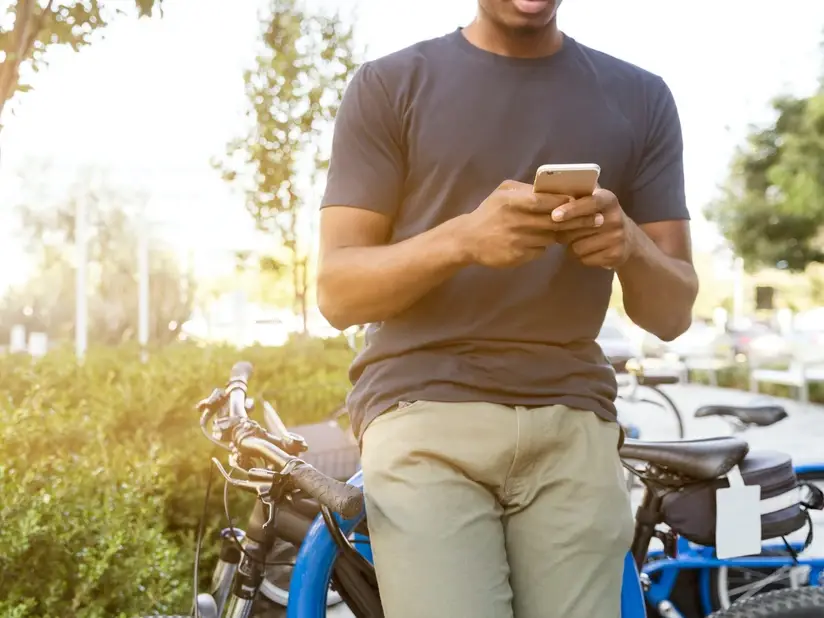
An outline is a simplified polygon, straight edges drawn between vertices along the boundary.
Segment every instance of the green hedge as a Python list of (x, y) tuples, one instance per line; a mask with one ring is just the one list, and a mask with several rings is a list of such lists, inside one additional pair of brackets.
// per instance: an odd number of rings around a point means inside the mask
[[(280, 348), (238, 350), (177, 345), (153, 353), (147, 363), (139, 363), (136, 349), (92, 350), (80, 367), (69, 352), (54, 352), (36, 363), (22, 356), (0, 356), (0, 591), (0, 616), (7, 618), (37, 617), (128, 618), (144, 614), (176, 612), (190, 608), (195, 534), (202, 507), (212, 447), (200, 433), (195, 404), (226, 381), (232, 363), (242, 358), (252, 361), (257, 369), (250, 392), (272, 400), (288, 425), (319, 420), (340, 405), (348, 388), (346, 370), (352, 354), (343, 342), (303, 341)], [(222, 491), (215, 491), (209, 510), (209, 539), (202, 559), (201, 584), (207, 583), (215, 549), (214, 532), (225, 524), (222, 514)], [(242, 522), (248, 515), (249, 500), (232, 495), (232, 515)]]
[[(282, 348), (256, 348), (240, 352), (227, 348), (202, 348), (180, 344), (154, 352), (147, 363), (140, 363), (135, 348), (93, 350), (79, 367), (70, 352), (54, 352), (36, 363), (22, 356), (0, 356), (0, 615), (4, 618), (43, 617), (132, 618), (141, 614), (185, 612), (190, 607), (195, 534), (200, 515), (212, 448), (199, 431), (195, 404), (226, 381), (231, 364), (242, 358), (252, 361), (256, 368), (250, 393), (272, 400), (288, 425), (320, 420), (341, 404), (348, 388), (346, 372), (352, 354), (343, 340), (293, 342)], [(216, 549), (215, 532), (226, 524), (222, 512), (222, 491), (214, 491), (209, 508), (208, 532), (202, 562), (200, 585), (207, 584)], [(722, 373), (721, 385), (747, 389), (746, 369), (740, 368)], [(232, 493), (232, 514), (242, 524), (249, 512), (250, 498)], [(787, 394), (776, 386), (772, 394)]]

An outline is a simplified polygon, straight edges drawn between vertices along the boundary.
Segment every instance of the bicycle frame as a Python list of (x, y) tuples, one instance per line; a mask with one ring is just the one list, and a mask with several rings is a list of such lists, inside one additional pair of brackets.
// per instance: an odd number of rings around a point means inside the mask
[[(287, 618), (324, 618), (326, 614), (326, 592), (329, 587), (334, 563), (339, 550), (320, 514), (314, 521), (300, 547), (290, 583), (290, 596), (287, 608)], [(345, 520), (336, 515), (336, 519), (342, 533), (348, 537), (366, 514), (362, 513), (358, 518)], [(358, 471), (348, 482), (353, 485), (363, 489), (362, 471)], [(358, 548), (366, 557), (371, 559), (371, 555), (360, 549), (363, 545), (359, 543)]]
[[(783, 556), (757, 556), (732, 559), (719, 559), (715, 557), (714, 549), (692, 544), (680, 537), (677, 546), (679, 555), (675, 558), (667, 558), (660, 552), (651, 552), (649, 557), (658, 559), (646, 564), (643, 570), (644, 574), (651, 576), (651, 582), (645, 595), (648, 602), (654, 607), (670, 604), (679, 573), (683, 570), (699, 570), (699, 589), (701, 608), (706, 616), (713, 612), (710, 593), (710, 579), (713, 569), (728, 567), (756, 569), (778, 569), (789, 565), (788, 558)], [(809, 585), (817, 585), (824, 570), (824, 558), (800, 558), (795, 562), (791, 562), (795, 566), (805, 566), (810, 568)], [(782, 544), (763, 545), (765, 551), (776, 550), (785, 550), (786, 546)], [(794, 550), (802, 549), (802, 544), (791, 544)], [(652, 575), (660, 575), (653, 580)]]
[[(324, 618), (326, 614), (325, 599), (338, 549), (322, 518), (317, 517), (300, 548), (292, 576), (292, 583), (289, 604), (287, 608), (287, 618)], [(628, 553), (625, 562), (621, 604), (622, 618), (646, 618), (644, 597), (639, 576), (632, 553)], [(348, 520), (338, 519), (342, 534), (349, 536), (363, 517), (363, 513), (360, 517)], [(349, 480), (350, 484), (363, 488), (362, 474), (359, 472)], [(358, 544), (359, 552), (371, 560), (369, 549), (361, 549), (362, 545)]]
[[(699, 569), (702, 579), (702, 601), (706, 610), (710, 605), (709, 580), (712, 569), (728, 567), (775, 569), (787, 565), (788, 557), (760, 556), (718, 561), (712, 549), (691, 544), (683, 539), (678, 539), (676, 559), (649, 553), (650, 540), (655, 536), (654, 516), (660, 514), (662, 494), (648, 486), (636, 517), (636, 528), (632, 548), (625, 558), (621, 604), (622, 618), (645, 618), (647, 601), (670, 618), (680, 615), (669, 599), (681, 569)], [(200, 610), (203, 618), (216, 618), (225, 611), (229, 617), (246, 618), (251, 611), (263, 573), (262, 565), (277, 535), (277, 524), (268, 527), (261, 504), (257, 504), (247, 531), (243, 551), (225, 534), (221, 559), (216, 570), (211, 595), (202, 594), (217, 605), (217, 613)], [(300, 547), (291, 579), (287, 618), (324, 618), (327, 610), (326, 600), (333, 572), (337, 573), (335, 581), (348, 590), (346, 583), (341, 582), (335, 560), (339, 554), (339, 548), (333, 537), (340, 538), (333, 525), (332, 533), (321, 515), (315, 518), (304, 538), (294, 540)], [(810, 583), (816, 584), (824, 571), (824, 558), (793, 561), (792, 565), (810, 566)], [(362, 511), (357, 517), (345, 520), (335, 515), (336, 523), (345, 537), (350, 537), (365, 515)], [(796, 466), (798, 474), (824, 472), (824, 464)], [(357, 543), (355, 547), (359, 553), (371, 562), (371, 552), (368, 544)], [(349, 481), (350, 485), (363, 490), (362, 472), (358, 472)], [(378, 613), (377, 599), (372, 598), (373, 610)], [(660, 558), (651, 563), (646, 563), (648, 556)], [(658, 581), (652, 582), (652, 574)], [(639, 569), (645, 573), (639, 576)]]
[[(649, 579), (644, 592), (636, 566), (637, 557), (628, 552), (625, 562), (621, 604), (622, 618), (645, 618), (645, 601), (653, 607), (678, 609), (670, 601), (680, 572), (687, 569), (699, 571), (699, 591), (701, 608), (706, 615), (712, 612), (710, 581), (712, 570), (721, 567), (776, 569), (789, 565), (787, 557), (777, 556), (758, 556), (721, 560), (715, 557), (713, 548), (693, 544), (681, 537), (677, 543), (677, 558), (669, 558), (659, 551), (648, 552), (648, 556), (655, 560), (644, 565), (643, 572)], [(338, 549), (323, 519), (319, 515), (312, 524), (301, 545), (293, 573), (287, 618), (324, 618), (327, 610), (326, 597)], [(252, 599), (245, 595), (246, 599), (236, 598), (233, 582), (241, 556), (230, 536), (229, 529), (223, 531), (223, 551), (214, 575), (212, 593), (217, 603), (219, 615), (225, 608), (230, 616), (243, 616)], [(809, 567), (808, 585), (818, 585), (824, 577), (824, 557), (818, 558), (800, 558), (792, 565)], [(335, 516), (344, 535), (350, 536), (363, 518), (363, 513), (355, 519), (345, 520)], [(824, 472), (824, 464), (809, 464), (796, 467), (798, 474)], [(648, 534), (638, 530), (634, 549), (639, 555), (644, 545), (649, 546)], [(371, 562), (371, 547), (367, 544), (358, 543), (354, 547)], [(248, 524), (254, 529), (259, 529), (260, 522), (259, 505)], [(349, 482), (359, 488), (363, 486), (362, 475), (359, 471)], [(764, 545), (765, 551), (786, 549), (783, 544)], [(211, 611), (201, 606), (202, 618), (211, 618)], [(802, 543), (794, 543), (790, 545), (797, 551), (802, 549)], [(258, 547), (261, 554), (267, 551), (265, 547)], [(243, 538), (243, 533), (236, 529), (236, 534)]]

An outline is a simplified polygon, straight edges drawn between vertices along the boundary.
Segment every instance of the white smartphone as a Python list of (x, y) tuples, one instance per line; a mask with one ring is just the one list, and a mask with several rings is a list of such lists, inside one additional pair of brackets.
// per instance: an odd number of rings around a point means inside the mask
[(540, 166), (536, 173), (533, 190), (537, 193), (549, 193), (561, 195), (568, 195), (576, 199), (591, 195), (597, 187), (600, 171), (599, 165), (592, 163), (587, 164), (550, 164)]

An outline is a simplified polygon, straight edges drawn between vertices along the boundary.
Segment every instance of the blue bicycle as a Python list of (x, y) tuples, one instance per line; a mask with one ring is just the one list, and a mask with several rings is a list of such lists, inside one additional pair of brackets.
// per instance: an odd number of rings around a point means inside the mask
[[(253, 614), (269, 551), (277, 538), (293, 538), (300, 547), (291, 580), (286, 618), (322, 618), (327, 615), (328, 591), (334, 587), (357, 618), (383, 618), (380, 599), (369, 547), (362, 494), (362, 478), (359, 472), (346, 484), (325, 476), (298, 458), (307, 446), (300, 437), (285, 431), (277, 436), (248, 417), (246, 390), (252, 367), (247, 363), (236, 364), (226, 388), (217, 390), (201, 404), (201, 426), (211, 442), (230, 451), (230, 471), (226, 471), (217, 459), (213, 461), (229, 485), (255, 493), (259, 502), (245, 534), (235, 528), (227, 511), (229, 526), (224, 533), (217, 573), (222, 573), (221, 582), (208, 593), (196, 594), (195, 615), (204, 618), (249, 618)], [(646, 566), (651, 540), (662, 537), (659, 525), (663, 522), (710, 533), (715, 489), (736, 465), (747, 478), (774, 469), (778, 460), (789, 462), (789, 456), (751, 452), (746, 442), (736, 437), (655, 443), (627, 440), (622, 449), (622, 457), (644, 464), (640, 471), (645, 487), (643, 500), (637, 512), (635, 537), (625, 562), (621, 618), (646, 618), (645, 593), (653, 584), (651, 576), (638, 574)], [(712, 615), (716, 618), (810, 618), (824, 616), (824, 590), (816, 588), (782, 590), (758, 596)], [(785, 535), (801, 528), (806, 520), (806, 507), (799, 501), (788, 505), (776, 521), (767, 521), (763, 528)], [(306, 518), (293, 516), (303, 508), (307, 514), (316, 507), (319, 512), (307, 532), (303, 527)], [(791, 464), (786, 478), (797, 487)]]
[[(800, 556), (813, 541), (813, 514), (817, 517), (824, 504), (820, 486), (824, 486), (824, 463), (794, 466), (795, 477), (805, 492), (801, 499), (807, 506), (807, 535), (799, 539), (764, 544), (761, 555), (736, 559), (718, 560), (713, 548), (688, 541), (689, 534), (666, 538), (664, 550), (650, 553), (644, 572), (650, 579), (646, 592), (647, 603), (663, 616), (676, 616), (686, 618), (702, 618), (717, 610), (729, 608), (732, 604), (766, 593), (780, 590), (824, 585), (824, 556)], [(736, 434), (749, 429), (769, 427), (787, 418), (786, 409), (775, 404), (749, 407), (712, 405), (699, 408), (694, 415), (698, 418), (718, 417), (728, 422)], [(795, 497), (793, 488), (786, 492), (779, 481), (771, 492), (762, 480), (762, 491), (774, 509), (786, 504), (787, 496)]]

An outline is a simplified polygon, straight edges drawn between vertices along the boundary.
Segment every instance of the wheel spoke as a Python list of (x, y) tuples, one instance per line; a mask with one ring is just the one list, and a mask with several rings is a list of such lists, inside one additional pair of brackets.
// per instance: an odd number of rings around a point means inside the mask
[[(782, 567), (758, 580), (736, 588), (729, 590), (730, 597), (740, 592), (744, 591), (736, 601), (745, 600), (756, 595), (767, 586), (784, 578), (789, 579), (789, 574), (791, 567)], [(762, 575), (758, 571), (746, 570), (754, 575)]]

